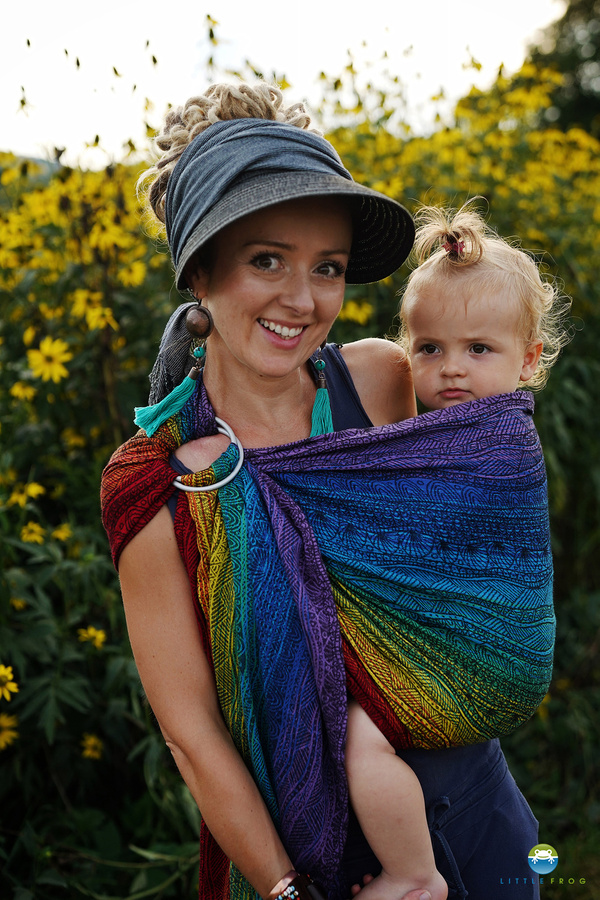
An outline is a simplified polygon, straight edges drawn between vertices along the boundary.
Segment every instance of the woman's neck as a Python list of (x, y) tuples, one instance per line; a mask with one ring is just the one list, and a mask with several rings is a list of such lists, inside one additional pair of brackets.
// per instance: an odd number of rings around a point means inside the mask
[(216, 414), (227, 422), (245, 447), (275, 446), (307, 438), (311, 430), (311, 418), (316, 386), (306, 365), (281, 378), (262, 376), (247, 370), (237, 371), (235, 365), (224, 371), (217, 360), (207, 360), (203, 378), (207, 393)]

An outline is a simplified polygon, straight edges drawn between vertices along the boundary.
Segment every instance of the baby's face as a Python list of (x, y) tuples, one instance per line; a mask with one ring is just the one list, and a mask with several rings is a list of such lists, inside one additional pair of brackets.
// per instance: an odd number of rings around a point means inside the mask
[(433, 285), (408, 300), (404, 315), (409, 335), (409, 347), (416, 395), (428, 409), (439, 409), (497, 394), (514, 391), (520, 382), (533, 377), (542, 349), (541, 342), (527, 344), (518, 333), (519, 308), (516, 301), (502, 294), (471, 297), (448, 296)]

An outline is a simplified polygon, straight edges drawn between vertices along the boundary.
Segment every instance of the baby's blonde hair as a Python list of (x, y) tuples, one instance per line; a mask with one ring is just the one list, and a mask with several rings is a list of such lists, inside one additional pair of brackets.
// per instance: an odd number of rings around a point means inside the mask
[(525, 383), (530, 388), (541, 389), (547, 381), (550, 369), (571, 336), (565, 324), (571, 302), (562, 296), (554, 281), (541, 276), (538, 265), (527, 253), (498, 236), (472, 206), (480, 198), (475, 198), (458, 210), (424, 206), (416, 214), (417, 233), (412, 253), (417, 266), (411, 274), (403, 291), (400, 313), (401, 326), (398, 341), (408, 353), (409, 335), (406, 319), (406, 310), (418, 297), (421, 292), (434, 284), (447, 281), (455, 293), (457, 286), (468, 290), (478, 281), (484, 282), (485, 290), (493, 294), (503, 290), (520, 301), (521, 313), (518, 326), (525, 344), (542, 341), (543, 349), (535, 374)]
[(192, 97), (182, 106), (168, 112), (162, 129), (154, 141), (157, 158), (155, 164), (141, 175), (138, 181), (138, 191), (161, 224), (165, 222), (164, 204), (169, 177), (178, 160), (190, 142), (212, 124), (216, 122), (247, 118), (255, 118), (282, 122), (319, 133), (316, 129), (310, 129), (311, 119), (303, 103), (297, 103), (286, 107), (283, 103), (283, 95), (279, 87), (261, 82), (253, 86), (245, 83), (234, 84), (224, 83), (211, 85), (203, 95)]

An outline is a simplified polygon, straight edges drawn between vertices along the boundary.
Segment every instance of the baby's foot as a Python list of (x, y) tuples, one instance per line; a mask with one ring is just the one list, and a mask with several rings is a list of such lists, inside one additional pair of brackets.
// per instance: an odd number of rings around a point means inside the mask
[[(435, 870), (427, 880), (394, 877), (383, 871), (377, 877), (365, 876), (363, 886), (353, 885), (351, 891), (353, 898), (360, 894), (360, 900), (446, 900), (448, 892), (447, 884), (441, 875)], [(423, 880), (423, 884), (418, 888), (414, 888), (415, 881)]]
[[(417, 889), (404, 896), (401, 900), (432, 900), (431, 895), (428, 891), (424, 891), (420, 889)], [(351, 887), (352, 897), (356, 897), (357, 895), (362, 889), (360, 885), (356, 884)]]

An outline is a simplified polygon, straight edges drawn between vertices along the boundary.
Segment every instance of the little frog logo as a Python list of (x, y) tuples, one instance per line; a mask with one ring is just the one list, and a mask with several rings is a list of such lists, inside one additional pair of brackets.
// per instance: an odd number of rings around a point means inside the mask
[(528, 856), (528, 862), (530, 867), (533, 871), (543, 875), (554, 871), (558, 863), (558, 855), (555, 849), (550, 844), (538, 844), (531, 849)]

